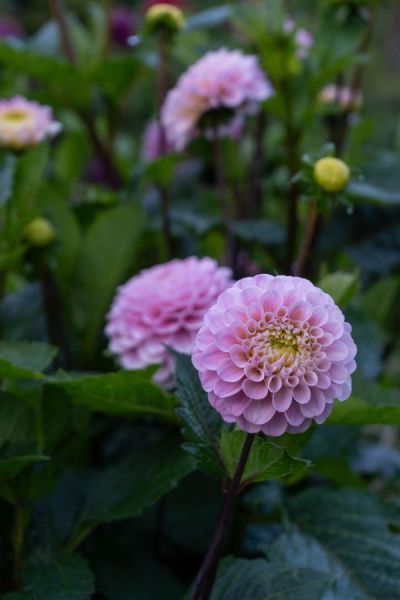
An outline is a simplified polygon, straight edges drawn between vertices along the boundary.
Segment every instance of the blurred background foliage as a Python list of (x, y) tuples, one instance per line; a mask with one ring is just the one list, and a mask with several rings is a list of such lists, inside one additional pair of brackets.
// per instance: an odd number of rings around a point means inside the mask
[[(65, 131), (55, 142), (43, 144), (18, 159), (3, 151), (0, 157), (0, 207), (12, 201), (16, 217), (0, 241), (1, 270), (6, 293), (1, 306), (0, 375), (2, 379), (0, 411), (1, 583), (3, 592), (17, 586), (23, 591), (4, 596), (10, 600), (84, 599), (141, 600), (181, 598), (194, 575), (211, 535), (220, 502), (219, 472), (205, 432), (211, 423), (228, 465), (237, 458), (239, 441), (233, 432), (226, 432), (208, 405), (187, 360), (179, 361), (178, 394), (188, 453), (183, 452), (175, 398), (151, 383), (152, 370), (136, 373), (120, 372), (106, 350), (104, 319), (117, 286), (140, 269), (169, 259), (159, 212), (159, 189), (169, 189), (175, 256), (208, 255), (223, 260), (224, 239), (208, 142), (196, 139), (184, 155), (171, 154), (148, 164), (141, 155), (143, 131), (156, 112), (157, 53), (154, 40), (142, 31), (147, 2), (125, 3), (131, 12), (112, 27), (113, 3), (66, 1), (74, 54), (68, 57), (47, 3), (34, 0), (1, 0), (0, 19), (13, 20), (18, 37), (0, 39), (0, 96), (23, 94), (52, 106)], [(225, 548), (241, 558), (224, 561), (212, 600), (263, 598), (262, 593), (281, 591), (283, 599), (399, 599), (400, 383), (400, 324), (397, 311), (400, 294), (400, 7), (398, 1), (320, 0), (217, 3), (191, 0), (184, 4), (188, 24), (177, 36), (170, 67), (171, 86), (185, 69), (208, 50), (225, 46), (257, 53), (278, 93), (249, 121), (240, 142), (224, 141), (224, 163), (237, 203), (234, 231), (239, 241), (238, 276), (287, 271), (287, 197), (305, 154), (313, 161), (327, 142), (336, 142), (336, 152), (351, 166), (354, 176), (344, 199), (328, 210), (313, 255), (310, 276), (339, 303), (351, 323), (359, 349), (358, 368), (352, 399), (336, 408), (327, 426), (279, 441), (279, 451), (268, 445), (260, 449), (257, 482), (244, 496)], [(319, 95), (325, 84), (351, 85), (355, 77), (363, 98), (361, 107), (346, 113), (320, 104)], [(288, 13), (314, 36), (315, 45), (306, 61), (299, 60), (292, 39), (282, 33), (282, 25)], [(27, 224), (37, 216), (45, 216), (55, 229), (56, 241), (43, 249), (29, 244), (23, 233)], [(301, 225), (306, 213), (305, 194), (299, 193)], [(284, 483), (270, 482), (274, 475)]]

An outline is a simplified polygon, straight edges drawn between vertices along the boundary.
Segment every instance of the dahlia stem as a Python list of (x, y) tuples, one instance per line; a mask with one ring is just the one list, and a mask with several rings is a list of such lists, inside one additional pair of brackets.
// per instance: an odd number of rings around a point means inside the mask
[(219, 521), (216, 528), (210, 545), (194, 584), (189, 600), (209, 600), (214, 582), (224, 534), (232, 516), (235, 500), (240, 490), (240, 486), (241, 480), (255, 436), (254, 434), (247, 434), (233, 478), (223, 500)]
[(227, 238), (226, 261), (234, 273), (236, 269), (235, 260), (236, 256), (235, 239), (230, 211), (227, 183), (225, 176), (221, 146), (219, 136), (218, 126), (216, 123), (213, 130), (213, 154), (215, 170), (215, 174), (219, 191), (219, 195), (221, 216)]
[[(112, 155), (106, 144), (104, 144), (97, 132), (94, 119), (90, 110), (79, 110), (78, 113), (87, 130), (93, 148), (104, 168), (108, 182), (112, 188), (117, 189), (121, 187), (122, 181), (118, 169), (114, 163)], [(64, 55), (71, 65), (77, 66), (77, 59), (75, 49), (73, 43), (68, 27), (64, 4), (62, 0), (49, 0), (50, 8), (57, 25), (59, 32)]]
[[(161, 156), (165, 154), (167, 150), (167, 143), (164, 129), (162, 124), (161, 115), (162, 106), (168, 89), (168, 85), (169, 41), (165, 34), (161, 32), (158, 38), (158, 60), (157, 83), (157, 119), (160, 132), (160, 148)], [(170, 197), (168, 189), (164, 186), (160, 185), (158, 189), (160, 201), (160, 208), (162, 227), (168, 257), (172, 258), (174, 254), (174, 245), (171, 231), (170, 216)]]
[(296, 276), (303, 277), (308, 274), (309, 260), (313, 246), (315, 242), (319, 215), (315, 201), (313, 201), (310, 206), (306, 224), (305, 231), (301, 247), (300, 248), (298, 259), (293, 268), (293, 274)]

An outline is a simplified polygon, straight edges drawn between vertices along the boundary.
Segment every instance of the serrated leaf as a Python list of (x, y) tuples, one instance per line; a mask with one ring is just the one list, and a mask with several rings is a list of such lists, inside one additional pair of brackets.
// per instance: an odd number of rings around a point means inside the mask
[(57, 353), (57, 349), (51, 346), (37, 342), (12, 342), (0, 341), (0, 377), (12, 379), (36, 379), (43, 378), (41, 372), (49, 366)]
[(149, 415), (170, 421), (176, 422), (174, 410), (176, 405), (175, 398), (165, 392), (157, 385), (151, 381), (149, 373), (138, 371), (119, 371), (119, 372), (59, 380), (55, 378), (46, 385), (46, 397), (48, 398), (55, 394), (62, 392), (66, 393), (69, 399), (79, 405), (92, 410), (114, 415)]
[(90, 600), (95, 591), (94, 578), (86, 561), (78, 555), (63, 558), (55, 563), (43, 564), (30, 567), (25, 570), (22, 575), (23, 584), (22, 588), (27, 591), (33, 600)]
[(197, 372), (188, 356), (174, 353), (176, 361), (177, 394), (180, 407), (175, 411), (184, 423), (183, 433), (185, 440), (184, 449), (195, 457), (200, 467), (213, 474), (219, 474), (221, 470), (218, 441), (222, 423), (221, 419), (209, 404), (207, 396), (201, 386)]
[(333, 577), (319, 572), (313, 569), (290, 568), (283, 563), (274, 563), (261, 559), (249, 560), (228, 558), (223, 561), (218, 572), (216, 581), (211, 596), (211, 600), (322, 600), (324, 593), (331, 583)]
[(295, 528), (290, 527), (289, 531), (280, 536), (271, 544), (265, 547), (265, 554), (272, 560), (281, 562), (295, 569), (304, 569), (311, 568), (332, 578), (333, 582), (327, 591), (321, 596), (322, 600), (370, 600), (371, 596), (367, 595), (353, 580), (352, 573), (345, 568), (340, 560), (314, 538), (303, 534)]
[(173, 434), (155, 442), (148, 442), (130, 452), (127, 458), (118, 464), (102, 469), (78, 470), (68, 473), (61, 481), (53, 493), (44, 503), (41, 510), (46, 512), (51, 532), (52, 544), (56, 549), (63, 545), (68, 549), (75, 548), (99, 523), (125, 520), (139, 515), (146, 509), (175, 487), (181, 479), (190, 473), (194, 467), (193, 459), (180, 448), (180, 438)]
[[(391, 523), (395, 518), (395, 514), (391, 507), (384, 505), (374, 496), (365, 492), (349, 490), (330, 491), (316, 488), (308, 490), (289, 503), (289, 517), (303, 532), (317, 541), (329, 555), (332, 561), (340, 563), (359, 595), (336, 597), (341, 600), (345, 597), (350, 599), (364, 597), (359, 593), (363, 591), (368, 599), (399, 598), (400, 580), (400, 534), (391, 532)], [(314, 569), (318, 566), (313, 564)]]
[[(300, 475), (312, 465), (309, 461), (292, 457), (285, 448), (279, 446), (260, 437), (256, 437), (253, 442), (247, 463), (242, 478), (242, 484), (266, 481), (296, 475)], [(245, 432), (239, 431), (232, 431), (222, 430), (220, 444), (220, 450), (222, 459), (228, 473), (232, 478), (236, 468), (246, 436)]]
[(77, 267), (71, 282), (71, 293), (69, 301), (73, 311), (73, 319), (77, 329), (83, 337), (86, 358), (89, 363), (97, 344), (97, 337), (103, 324), (106, 311), (108, 310), (117, 287), (123, 280), (133, 263), (135, 250), (137, 246), (142, 229), (143, 217), (139, 207), (132, 205), (125, 205), (112, 208), (100, 215), (88, 229), (84, 238)]
[(318, 282), (318, 285), (321, 289), (332, 297), (336, 304), (342, 307), (347, 305), (357, 293), (359, 288), (359, 273), (349, 273), (338, 271), (339, 272), (332, 273), (325, 276)]

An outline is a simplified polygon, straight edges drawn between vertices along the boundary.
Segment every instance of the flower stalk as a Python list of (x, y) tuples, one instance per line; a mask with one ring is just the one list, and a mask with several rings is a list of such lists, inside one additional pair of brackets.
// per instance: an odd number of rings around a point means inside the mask
[(254, 434), (248, 434), (245, 439), (237, 466), (232, 480), (223, 501), (220, 517), (207, 553), (196, 579), (190, 596), (190, 600), (208, 600), (210, 597), (215, 578), (219, 558), (224, 535), (231, 519), (234, 507), (236, 497), (240, 491), (240, 485), (242, 477), (251, 449), (255, 436)]

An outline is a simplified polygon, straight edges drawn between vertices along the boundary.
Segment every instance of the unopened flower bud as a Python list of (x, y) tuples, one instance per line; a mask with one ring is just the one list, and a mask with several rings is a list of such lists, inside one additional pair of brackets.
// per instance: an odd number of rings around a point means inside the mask
[(50, 222), (46, 219), (41, 217), (37, 217), (29, 223), (26, 227), (24, 232), (25, 238), (29, 241), (32, 246), (39, 247), (45, 247), (52, 243), (56, 237), (54, 228)]
[(165, 30), (171, 33), (178, 31), (184, 26), (185, 21), (183, 13), (177, 6), (165, 3), (158, 3), (150, 7), (146, 13), (145, 18), (145, 24), (149, 32), (155, 32), (161, 30)]
[(346, 163), (339, 159), (332, 157), (324, 157), (316, 162), (314, 166), (314, 178), (318, 185), (325, 191), (331, 193), (339, 193), (345, 189), (350, 179), (350, 171)]

